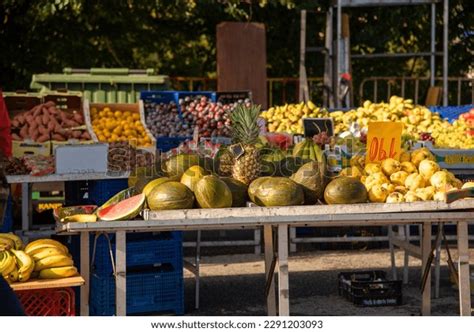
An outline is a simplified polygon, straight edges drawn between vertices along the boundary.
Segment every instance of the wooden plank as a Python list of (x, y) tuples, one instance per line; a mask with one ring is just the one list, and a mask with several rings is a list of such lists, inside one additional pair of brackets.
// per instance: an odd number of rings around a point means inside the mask
[[(265, 225), (264, 228), (264, 240), (265, 270), (265, 274), (266, 280), (268, 280), (270, 271), (270, 267), (274, 256), (274, 248), (273, 237), (273, 231), (271, 225)], [(272, 316), (276, 316), (276, 305), (275, 282), (275, 276), (273, 276), (272, 281), (270, 287), (270, 291), (266, 300), (267, 304), (267, 315)]]
[[(423, 224), (422, 237), (422, 274), (424, 269), (424, 268), (428, 262), (429, 257), (431, 249), (431, 235), (432, 225), (428, 223)], [(422, 306), (421, 313), (423, 316), (427, 316), (431, 314), (431, 269), (430, 269), (427, 277), (427, 281), (424, 288), (422, 292)]]
[(116, 234), (116, 312), (117, 316), (126, 316), (126, 231), (117, 231)]
[(81, 316), (89, 316), (89, 302), (90, 280), (90, 248), (89, 233), (81, 233), (80, 238), (80, 272), (84, 279), (84, 286), (80, 290), (80, 298), (81, 302), (80, 313)]
[[(263, 213), (255, 213), (247, 217), (248, 210), (240, 209), (242, 215), (238, 216), (235, 212), (240, 210), (233, 209), (212, 209), (216, 215), (212, 216), (198, 210), (177, 210), (174, 214), (164, 210), (163, 217), (155, 220), (139, 220), (110, 222), (78, 223), (56, 224), (56, 232), (66, 232), (71, 233), (122, 230), (128, 230), (137, 232), (174, 230), (235, 229), (268, 225), (288, 224), (292, 226), (317, 227), (369, 226), (386, 226), (392, 224), (411, 224), (425, 222), (434, 223), (464, 220), (467, 221), (472, 219), (472, 212), (443, 212), (395, 213), (336, 215), (290, 214), (281, 215), (277, 214), (270, 214), (262, 209)], [(183, 219), (175, 220), (178, 215)], [(198, 216), (191, 219), (191, 215)], [(227, 211), (230, 215), (226, 216)]]
[(394, 235), (393, 236), (394, 232), (393, 227), (394, 226), (390, 225), (388, 227), (389, 246), (391, 261), (391, 266), (392, 278), (393, 280), (397, 280), (397, 269), (395, 255), (395, 247), (393, 243)]
[(268, 103), (267, 99), (266, 50), (266, 40), (265, 25), (260, 23), (236, 22), (224, 22), (217, 25), (217, 65), (218, 91), (228, 91), (251, 90), (253, 101), (266, 109)]
[(289, 280), (288, 257), (288, 225), (283, 224), (278, 226), (278, 305), (278, 316), (289, 316)]
[(468, 226), (468, 222), (459, 222), (457, 226), (458, 242), (458, 256), (459, 254), (458, 263), (459, 293), (460, 315), (463, 316), (471, 316), (471, 296), (470, 283), (469, 260)]
[(395, 237), (393, 237), (391, 241), (393, 245), (402, 249), (411, 256), (416, 257), (414, 258), (422, 259), (422, 252), (421, 248), (408, 242), (408, 241)]
[(80, 276), (73, 277), (58, 279), (33, 279), (26, 282), (18, 283), (14, 283), (10, 285), (13, 290), (16, 291), (42, 289), (61, 288), (82, 286), (85, 282), (84, 278)]
[(113, 172), (111, 173), (92, 173), (70, 174), (54, 174), (43, 176), (20, 175), (16, 175), (6, 176), (7, 181), (9, 184), (18, 183), (33, 183), (56, 182), (71, 181), (92, 180), (115, 179), (119, 179), (128, 178), (131, 172)]

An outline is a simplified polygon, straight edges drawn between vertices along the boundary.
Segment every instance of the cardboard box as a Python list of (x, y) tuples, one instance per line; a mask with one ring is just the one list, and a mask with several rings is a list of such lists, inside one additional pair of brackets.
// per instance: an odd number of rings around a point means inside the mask
[(68, 144), (68, 145), (57, 146), (55, 151), (56, 167), (56, 174), (101, 173), (106, 173), (108, 164), (108, 144), (86, 144), (72, 145)]

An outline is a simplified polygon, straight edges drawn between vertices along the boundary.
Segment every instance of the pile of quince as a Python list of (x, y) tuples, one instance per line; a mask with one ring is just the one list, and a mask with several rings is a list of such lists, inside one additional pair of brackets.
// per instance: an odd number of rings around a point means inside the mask
[(365, 164), (365, 157), (360, 156), (356, 156), (351, 159), (351, 167), (346, 168), (341, 171), (340, 175), (358, 178), (365, 186), (368, 192), (370, 202), (387, 203), (395, 203), (437, 200), (444, 201), (446, 197), (446, 192), (463, 188), (474, 186), (474, 182), (469, 182), (464, 184), (450, 172), (441, 168), (435, 161), (434, 155), (426, 148), (421, 148), (410, 152), (403, 152), (399, 161), (390, 158), (383, 161), (379, 164), (373, 163)]
[(439, 113), (432, 112), (427, 108), (423, 106), (413, 104), (412, 99), (406, 99), (396, 96), (392, 96), (388, 103), (373, 103), (370, 101), (365, 101), (361, 107), (345, 112), (340, 111), (328, 113), (334, 119), (335, 129), (335, 133), (338, 134), (349, 129), (350, 125), (355, 122), (362, 128), (366, 128), (369, 122), (376, 121), (402, 122), (404, 124), (403, 135), (411, 136), (415, 140), (419, 139), (421, 133), (430, 133), (435, 140), (435, 146), (442, 148), (469, 149), (474, 149), (474, 137), (466, 134), (469, 129), (469, 123), (464, 119), (458, 119), (451, 124), (447, 121), (442, 119)]
[(304, 133), (303, 126), (303, 118), (320, 118), (329, 116), (329, 112), (325, 109), (318, 108), (315, 104), (310, 101), (306, 103), (302, 102), (298, 104), (286, 104), (282, 106), (277, 106), (269, 108), (267, 111), (263, 111), (260, 116), (266, 120), (267, 126), (269, 132), (283, 132), (291, 134), (298, 134), (300, 135)]

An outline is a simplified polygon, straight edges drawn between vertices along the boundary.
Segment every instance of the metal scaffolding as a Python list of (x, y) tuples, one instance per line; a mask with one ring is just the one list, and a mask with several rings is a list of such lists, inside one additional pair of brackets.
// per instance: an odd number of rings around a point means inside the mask
[[(431, 4), (431, 45), (430, 52), (408, 53), (387, 53), (365, 54), (354, 54), (350, 58), (373, 58), (396, 57), (430, 56), (430, 81), (432, 86), (434, 86), (435, 76), (435, 58), (438, 54), (443, 57), (443, 87), (442, 91), (443, 97), (443, 105), (447, 107), (448, 101), (448, 36), (449, 14), (449, 0), (333, 0), (333, 6), (336, 11), (336, 50), (335, 54), (336, 68), (336, 72), (334, 77), (335, 85), (335, 91), (339, 91), (340, 87), (341, 63), (343, 60), (340, 53), (341, 50), (340, 41), (342, 37), (342, 8), (366, 7), (383, 6), (398, 6)], [(442, 1), (443, 3), (443, 52), (436, 52), (436, 4)], [(340, 100), (336, 98), (335, 103), (337, 107), (340, 107)]]

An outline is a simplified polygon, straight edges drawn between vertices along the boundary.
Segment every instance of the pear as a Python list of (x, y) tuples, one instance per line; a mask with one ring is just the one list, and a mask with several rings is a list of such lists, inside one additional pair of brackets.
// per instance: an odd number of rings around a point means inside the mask
[(365, 164), (364, 171), (369, 175), (376, 173), (381, 172), (381, 166), (380, 164), (370, 163), (366, 165)]
[(421, 161), (418, 168), (420, 173), (426, 181), (429, 181), (432, 175), (438, 171), (440, 170), (440, 169), (439, 165), (435, 162), (431, 160), (427, 159)]
[(409, 189), (410, 191), (414, 191), (419, 188), (424, 188), (425, 186), (425, 181), (423, 177), (420, 174), (414, 173), (408, 176), (405, 181), (405, 187)]
[(406, 161), (401, 163), (401, 170), (407, 172), (409, 174), (418, 172), (416, 167), (413, 163), (409, 161)]
[(418, 195), (413, 191), (409, 191), (405, 194), (404, 199), (405, 197), (405, 202), (413, 202), (420, 201), (420, 199)]
[(394, 173), (390, 176), (390, 180), (393, 184), (397, 185), (402, 186), (405, 184), (405, 181), (409, 174), (406, 172), (402, 170)]
[(404, 196), (402, 193), (398, 192), (394, 192), (390, 194), (389, 194), (386, 200), (386, 203), (400, 203), (405, 201)]
[(383, 160), (381, 164), (381, 167), (384, 174), (389, 177), (390, 176), (394, 173), (395, 173), (401, 170), (401, 167), (400, 162), (392, 158), (388, 158), (384, 160)]
[(423, 147), (412, 152), (411, 157), (411, 161), (417, 168), (421, 162), (422, 161), (426, 159), (430, 160), (435, 161), (435, 158), (433, 154), (425, 147)]
[(377, 185), (372, 186), (369, 192), (369, 200), (372, 202), (380, 203), (384, 203), (389, 194), (390, 194), (388, 190), (381, 185), (379, 184), (375, 184)]

